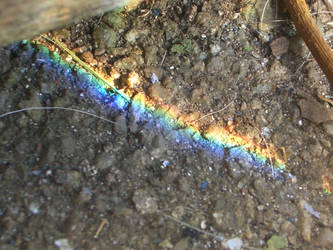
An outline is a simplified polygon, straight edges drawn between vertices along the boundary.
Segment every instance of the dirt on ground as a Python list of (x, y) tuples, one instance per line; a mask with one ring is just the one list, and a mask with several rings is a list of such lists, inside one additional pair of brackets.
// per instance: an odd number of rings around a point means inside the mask
[[(251, 0), (247, 1), (189, 0), (181, 1), (158, 0), (144, 2), (133, 11), (122, 8), (48, 33), (31, 41), (15, 43), (0, 50), (0, 249), (234, 249), (333, 249), (333, 128), (332, 91), (329, 83), (307, 49), (279, 1)], [(219, 154), (209, 146), (201, 146), (200, 141), (186, 134), (186, 126), (172, 126), (155, 110), (167, 106), (176, 109), (178, 117), (194, 123), (202, 141), (210, 141), (205, 135), (214, 127), (225, 127), (231, 136), (235, 133), (247, 138), (260, 147), (276, 151), (264, 159), (264, 167), (260, 168), (244, 153), (236, 157), (229, 157), (233, 148), (222, 144), (224, 154)], [(132, 95), (127, 101), (120, 102), (112, 89), (104, 95), (95, 90), (96, 84), (91, 73), (78, 70), (82, 65), (53, 41), (60, 41), (92, 69), (104, 76), (113, 75), (116, 88)], [(308, 5), (327, 41), (332, 45), (333, 30), (332, 17), (323, 1), (313, 1)], [(156, 104), (157, 108), (138, 107), (133, 104), (140, 92)], [(281, 159), (286, 167), (272, 176), (275, 159)], [(65, 65), (76, 64), (76, 68)]]

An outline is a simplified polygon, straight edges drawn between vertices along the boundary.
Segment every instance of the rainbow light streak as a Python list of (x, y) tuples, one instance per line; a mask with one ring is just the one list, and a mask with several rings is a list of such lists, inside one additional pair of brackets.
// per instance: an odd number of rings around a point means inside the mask
[[(203, 134), (199, 129), (199, 125), (195, 124), (188, 124), (190, 120), (180, 113), (175, 107), (164, 104), (158, 100), (153, 100), (145, 95), (143, 92), (136, 92), (133, 87), (122, 90), (118, 90), (119, 93), (115, 93), (110, 90), (113, 80), (112, 76), (101, 76), (96, 73), (92, 74), (78, 66), (68, 63), (61, 59), (57, 53), (51, 52), (44, 46), (40, 45), (36, 45), (26, 42), (23, 56), (29, 56), (36, 52), (36, 66), (66, 81), (75, 82), (77, 88), (84, 92), (84, 95), (113, 110), (117, 110), (121, 112), (130, 110), (135, 116), (135, 122), (143, 121), (152, 125), (170, 140), (189, 149), (197, 148), (212, 153), (214, 157), (223, 158), (229, 161), (238, 161), (243, 166), (250, 168), (254, 168), (261, 172), (264, 172), (275, 178), (285, 179), (282, 175), (284, 173), (285, 165), (284, 161), (278, 157), (276, 151), (272, 148), (265, 149), (255, 144), (244, 136), (239, 135), (224, 128), (216, 126), (210, 128)], [(286, 174), (287, 178), (292, 177), (292, 175)], [(15, 45), (10, 48), (15, 51)], [(274, 167), (270, 163), (272, 160)]]

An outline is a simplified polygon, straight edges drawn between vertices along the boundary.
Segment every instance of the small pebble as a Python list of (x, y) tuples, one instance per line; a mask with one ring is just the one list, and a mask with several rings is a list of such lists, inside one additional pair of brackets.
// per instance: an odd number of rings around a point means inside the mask
[(29, 205), (29, 210), (34, 214), (38, 214), (39, 212), (39, 205), (37, 203), (33, 202)]
[(330, 121), (323, 123), (323, 128), (324, 126), (325, 131), (329, 136), (333, 136), (333, 121)]
[(105, 49), (103, 48), (98, 48), (94, 51), (94, 55), (97, 56), (103, 55), (105, 53)]
[(159, 82), (159, 80), (156, 74), (155, 73), (151, 73), (150, 75), (150, 79), (151, 83), (155, 84), (155, 83)]
[(230, 239), (223, 243), (223, 246), (231, 250), (241, 250), (242, 248), (243, 242), (241, 238), (237, 237)]
[(287, 52), (289, 48), (289, 40), (285, 37), (283, 36), (276, 39), (270, 43), (270, 47), (272, 51), (272, 54), (277, 58), (281, 56)]
[(207, 222), (208, 221), (205, 220), (201, 221), (200, 226), (201, 229), (205, 230), (207, 227)]
[(296, 230), (296, 226), (289, 221), (287, 220), (282, 224), (280, 229), (281, 233), (289, 234), (295, 231)]
[(188, 237), (187, 237), (185, 238), (184, 238), (177, 242), (174, 248), (172, 249), (177, 250), (184, 250), (189, 249), (189, 246), (190, 242)]
[(144, 190), (137, 190), (134, 194), (132, 200), (134, 203), (136, 208), (140, 213), (144, 214), (149, 213), (153, 213), (157, 211), (158, 207), (156, 200), (152, 197), (151, 197), (149, 193)]
[(77, 199), (76, 200), (79, 205), (89, 202), (91, 200), (93, 193), (90, 189), (85, 187), (85, 188), (82, 189), (77, 197)]
[(159, 243), (159, 245), (161, 248), (165, 248), (169, 249), (173, 248), (173, 244), (168, 240), (170, 239), (167, 239), (163, 240), (163, 241)]
[(174, 217), (178, 219), (181, 219), (182, 217), (185, 213), (185, 208), (182, 206), (178, 206), (174, 208), (171, 214)]
[(312, 215), (307, 212), (304, 206), (306, 202), (303, 200), (302, 199), (299, 203), (300, 216), (300, 220), (301, 224), (300, 223), (301, 230), (301, 234), (303, 239), (307, 242), (311, 242), (312, 221)]
[(70, 250), (74, 249), (70, 246), (68, 239), (60, 239), (56, 240), (54, 244), (61, 250)]
[(319, 235), (318, 240), (318, 244), (322, 245), (320, 246), (332, 247), (333, 245), (333, 230), (329, 228), (325, 228), (323, 229), (322, 229)]

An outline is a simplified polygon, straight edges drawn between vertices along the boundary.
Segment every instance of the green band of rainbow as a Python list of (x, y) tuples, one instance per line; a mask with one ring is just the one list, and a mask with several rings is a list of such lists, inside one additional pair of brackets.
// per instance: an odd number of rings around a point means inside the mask
[(33, 51), (37, 53), (36, 60), (38, 67), (42, 67), (55, 75), (59, 75), (64, 79), (69, 79), (76, 82), (76, 87), (86, 91), (87, 95), (103, 105), (108, 105), (110, 108), (125, 111), (130, 106), (136, 115), (138, 120), (143, 119), (154, 119), (154, 125), (161, 129), (169, 131), (168, 134), (177, 144), (186, 144), (193, 148), (200, 148), (211, 152), (228, 160), (234, 160), (246, 162), (245, 166), (250, 166), (271, 174), (275, 177), (281, 176), (285, 169), (285, 163), (277, 154), (274, 148), (264, 148), (254, 143), (245, 136), (239, 135), (219, 126), (213, 126), (206, 131), (202, 132), (197, 124), (193, 124), (173, 106), (147, 97), (144, 93), (128, 88), (124, 90), (113, 91), (114, 87), (110, 76), (103, 76), (96, 73), (65, 61), (61, 59), (57, 53), (49, 51), (45, 46), (26, 43), (24, 49)]

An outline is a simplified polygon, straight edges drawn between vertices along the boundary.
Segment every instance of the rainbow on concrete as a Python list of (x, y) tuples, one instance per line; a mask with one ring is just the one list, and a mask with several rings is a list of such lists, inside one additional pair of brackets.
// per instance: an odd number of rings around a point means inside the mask
[(46, 47), (42, 45), (37, 45), (26, 42), (25, 45), (28, 49), (36, 52), (36, 64), (44, 69), (49, 71), (53, 74), (57, 74), (73, 81), (76, 77), (77, 88), (79, 88), (96, 101), (113, 109), (124, 111), (130, 106), (134, 112), (137, 120), (144, 119), (151, 119), (155, 127), (165, 130), (173, 131), (172, 135), (172, 139), (175, 143), (188, 145), (211, 152), (215, 156), (221, 157), (229, 161), (240, 161), (247, 164), (241, 164), (257, 169), (261, 172), (267, 173), (271, 176), (281, 178), (285, 170), (285, 163), (278, 155), (273, 146), (267, 146), (263, 147), (255, 143), (249, 138), (221, 126), (215, 125), (202, 132), (199, 125), (185, 115), (180, 113), (175, 106), (166, 104), (162, 101), (148, 97), (143, 91), (139, 91), (135, 86), (139, 84), (140, 78), (138, 74), (134, 72), (129, 74), (128, 85), (126, 88), (119, 90), (115, 88), (114, 82), (119, 76), (117, 73), (109, 76), (103, 75), (93, 70), (82, 61), (76, 64), (67, 62), (56, 53), (51, 51)]

